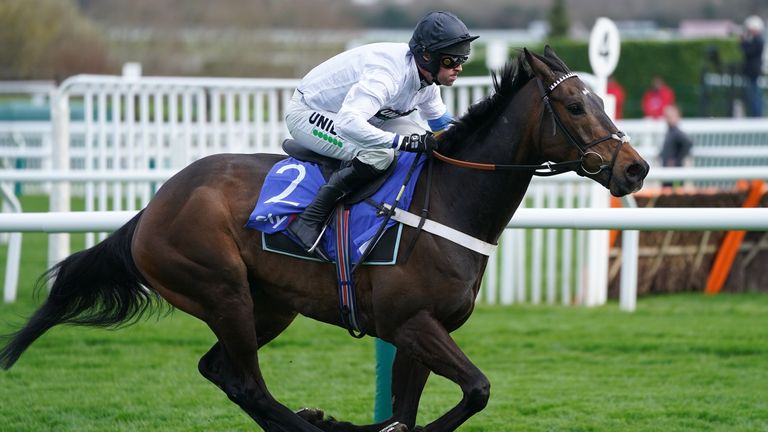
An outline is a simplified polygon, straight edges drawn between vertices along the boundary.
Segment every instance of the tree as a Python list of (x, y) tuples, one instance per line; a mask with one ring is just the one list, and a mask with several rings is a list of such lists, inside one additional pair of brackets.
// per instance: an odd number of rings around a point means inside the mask
[(106, 50), (102, 42), (104, 39), (94, 25), (80, 14), (72, 0), (3, 0), (0, 5), (0, 79), (62, 79), (72, 74), (88, 72), (105, 72), (108, 68)]
[(552, 38), (564, 38), (568, 36), (570, 27), (570, 19), (567, 10), (565, 0), (554, 0), (554, 2), (548, 13), (548, 20), (550, 28), (549, 36)]

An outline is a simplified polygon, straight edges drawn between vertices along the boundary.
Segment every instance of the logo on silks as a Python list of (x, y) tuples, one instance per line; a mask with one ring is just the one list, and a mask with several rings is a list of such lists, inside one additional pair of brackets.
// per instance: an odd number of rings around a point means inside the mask
[(339, 139), (334, 128), (334, 124), (333, 120), (317, 112), (313, 112), (309, 118), (309, 123), (316, 126), (312, 131), (312, 135), (339, 147), (343, 147), (343, 140)]
[(404, 112), (389, 108), (383, 108), (373, 116), (377, 118), (383, 120), (390, 120), (406, 116), (415, 111), (416, 107), (408, 111)]

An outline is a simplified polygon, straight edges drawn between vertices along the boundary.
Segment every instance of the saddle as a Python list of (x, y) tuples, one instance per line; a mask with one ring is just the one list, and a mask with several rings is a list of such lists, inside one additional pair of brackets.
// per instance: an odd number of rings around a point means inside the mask
[[(326, 182), (327, 176), (344, 163), (306, 150), (291, 140), (284, 142), (285, 152), (292, 156), (276, 163), (265, 178), (260, 194), (245, 226), (263, 232), (263, 249), (299, 257), (308, 257), (298, 245), (282, 233), (294, 214), (299, 212), (310, 203), (318, 189)], [(419, 174), (424, 164), (414, 153), (403, 153), (385, 173), (365, 186), (351, 197), (344, 201), (343, 210), (348, 211), (351, 228), (349, 234), (352, 264), (358, 263), (368, 243), (380, 228), (384, 220), (380, 207), (381, 203), (393, 204), (399, 198), (399, 208), (407, 208), (410, 204)], [(386, 229), (383, 237), (365, 262), (386, 265), (393, 265), (402, 226), (394, 230)], [(336, 257), (335, 234), (339, 232), (335, 226), (330, 226), (322, 241), (323, 249), (331, 260)], [(394, 247), (379, 256), (379, 247), (392, 235)], [(395, 221), (388, 220), (387, 228), (395, 227)]]
[[(365, 335), (366, 331), (359, 321), (353, 278), (353, 272), (357, 266), (352, 263), (352, 248), (360, 255), (361, 264), (364, 260), (369, 264), (394, 264), (396, 260), (403, 225), (399, 225), (397, 230), (385, 230), (390, 218), (384, 219), (376, 233), (371, 233), (372, 238), (366, 242), (364, 248), (356, 248), (350, 237), (351, 230), (350, 225), (351, 206), (375, 194), (395, 171), (398, 161), (394, 160), (385, 172), (342, 200), (341, 204), (337, 205), (333, 224), (335, 229), (334, 260), (326, 257), (324, 252), (322, 257), (335, 262), (342, 322), (352, 336), (359, 338)], [(323, 156), (305, 148), (292, 139), (286, 139), (281, 146), (287, 154), (298, 160), (316, 164), (326, 183), (334, 171), (342, 167), (345, 162)], [(292, 241), (286, 246), (287, 237), (282, 235), (269, 235), (265, 233), (262, 238), (263, 242), (263, 249), (296, 256), (308, 255), (303, 249), (296, 251), (297, 245)], [(412, 167), (416, 167), (417, 158)]]
[[(287, 154), (295, 159), (316, 164), (320, 169), (323, 176), (327, 181), (334, 171), (339, 169), (348, 162), (335, 159), (319, 154), (302, 146), (295, 139), (285, 139), (282, 144), (283, 149)], [(393, 174), (397, 163), (396, 158), (390, 165), (384, 173), (368, 183), (358, 190), (352, 193), (343, 199), (342, 203), (346, 205), (351, 205), (361, 201), (373, 195), (386, 181)]]

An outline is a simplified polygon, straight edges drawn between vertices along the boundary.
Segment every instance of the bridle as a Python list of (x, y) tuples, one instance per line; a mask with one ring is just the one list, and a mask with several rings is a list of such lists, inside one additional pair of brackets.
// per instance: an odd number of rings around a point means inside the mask
[[(583, 145), (574, 136), (568, 129), (552, 106), (549, 96), (561, 83), (570, 78), (577, 77), (575, 73), (570, 72), (557, 79), (546, 90), (541, 79), (536, 77), (537, 86), (546, 110), (552, 117), (555, 125), (566, 137), (569, 143), (576, 147), (581, 157), (576, 160), (554, 163), (548, 162), (538, 165), (512, 165), (471, 162), (451, 158), (436, 152), (431, 153), (439, 160), (454, 165), (472, 169), (496, 171), (494, 170), (514, 170), (531, 171), (534, 176), (550, 176), (574, 170), (578, 175), (595, 175), (604, 170), (609, 170), (609, 182), (617, 156), (623, 144), (630, 141), (630, 137), (621, 130)], [(588, 149), (594, 146), (611, 139), (619, 140), (619, 145), (615, 148), (610, 163), (606, 163), (600, 154)], [(600, 161), (596, 170), (591, 171), (583, 164), (590, 155), (596, 155)]]
[[(517, 165), (495, 164), (465, 161), (451, 158), (434, 151), (430, 153), (437, 159), (452, 165), (471, 169), (491, 171), (503, 170), (512, 171), (527, 171), (536, 176), (551, 176), (574, 170), (578, 175), (595, 175), (606, 169), (609, 170), (608, 185), (611, 181), (614, 163), (623, 144), (630, 141), (629, 136), (620, 130), (607, 136), (599, 138), (582, 146), (561, 120), (559, 116), (552, 106), (549, 96), (562, 82), (577, 75), (573, 73), (568, 73), (555, 80), (546, 91), (540, 78), (535, 77), (543, 103), (546, 108), (542, 113), (541, 125), (544, 116), (548, 111), (553, 118), (555, 126), (564, 133), (569, 143), (575, 146), (579, 152), (580, 158), (576, 160), (554, 163), (548, 162), (538, 165)], [(431, 158), (427, 171), (427, 191), (424, 196), (424, 203), (422, 207), (420, 221), (417, 227), (416, 235), (412, 239), (403, 256), (403, 262), (407, 261), (426, 220), (428, 215), (433, 162)], [(620, 142), (614, 151), (610, 163), (606, 164), (600, 154), (588, 149), (611, 138)], [(594, 171), (589, 171), (584, 165), (585, 158), (591, 154), (596, 155), (600, 160), (599, 168)]]

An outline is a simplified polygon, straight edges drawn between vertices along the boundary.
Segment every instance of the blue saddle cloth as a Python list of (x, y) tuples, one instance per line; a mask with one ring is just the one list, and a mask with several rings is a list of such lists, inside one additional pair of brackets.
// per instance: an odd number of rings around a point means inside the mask
[[(267, 175), (257, 203), (245, 226), (268, 234), (284, 231), (292, 219), (307, 207), (325, 181), (317, 165), (289, 157), (273, 166)], [(377, 209), (364, 201), (352, 206), (350, 210), (350, 258), (352, 263), (357, 263), (365, 249), (383, 221), (384, 216), (377, 215)], [(393, 204), (416, 154), (412, 153), (402, 153), (398, 159), (394, 172), (380, 188), (369, 198), (378, 203)], [(426, 159), (421, 157), (397, 207), (406, 210), (410, 206), (417, 179)], [(331, 260), (336, 261), (335, 224), (330, 224), (321, 241), (321, 246)], [(395, 221), (389, 220), (386, 228), (396, 225)]]

